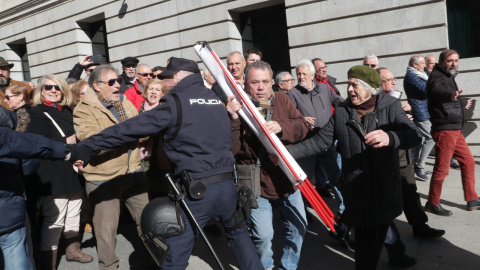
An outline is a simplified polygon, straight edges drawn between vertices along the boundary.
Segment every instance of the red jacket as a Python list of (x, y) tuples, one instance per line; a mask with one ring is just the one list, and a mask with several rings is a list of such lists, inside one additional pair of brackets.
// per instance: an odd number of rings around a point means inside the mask
[(142, 92), (140, 92), (138, 82), (138, 80), (136, 80), (133, 87), (129, 88), (124, 94), (131, 103), (136, 107), (137, 111), (140, 110), (140, 109), (142, 105), (145, 100), (142, 95)]

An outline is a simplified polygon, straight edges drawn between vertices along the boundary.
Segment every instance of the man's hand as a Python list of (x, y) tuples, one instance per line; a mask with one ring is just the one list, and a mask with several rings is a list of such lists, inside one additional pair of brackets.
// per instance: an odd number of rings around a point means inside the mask
[(93, 150), (88, 147), (80, 145), (75, 145), (71, 144), (73, 145), (68, 145), (68, 146), (70, 150), (70, 156), (69, 160), (71, 160), (73, 165), (74, 165), (80, 169), (78, 170), (83, 170), (83, 167), (86, 166), (93, 155)]
[(80, 65), (85, 66), (91, 63), (94, 63), (88, 59), (94, 55), (87, 55), (83, 60), (79, 62)]
[(387, 133), (382, 130), (374, 130), (366, 135), (365, 138), (365, 142), (366, 144), (371, 146), (374, 148), (379, 148), (390, 145), (389, 144), (389, 137)]
[(279, 162), (279, 157), (277, 155), (273, 154), (269, 154), (269, 158), (274, 165), (277, 166), (278, 166)]
[(232, 119), (238, 119), (239, 117), (237, 112), (242, 108), (242, 104), (240, 102), (236, 101), (234, 101), (235, 97), (236, 96), (230, 96), (227, 101), (227, 103), (226, 108), (229, 113), (230, 114)]
[(467, 106), (466, 104), (465, 109), (470, 109), (472, 105), (473, 101), (473, 98), (470, 98), (467, 102)]
[(280, 133), (282, 130), (282, 129), (280, 125), (277, 121), (269, 121), (264, 124), (266, 128), (269, 133), (273, 133), (272, 132), (276, 134)]
[(458, 91), (456, 91), (452, 94), (451, 99), (452, 101), (456, 101), (458, 97), (461, 93), (463, 93), (464, 90), (462, 89)]
[(404, 101), (404, 102), (401, 103), (402, 109), (406, 112), (411, 111), (412, 109), (409, 103)]
[(71, 136), (66, 138), (66, 143), (70, 145), (72, 144), (76, 144), (77, 142), (76, 135), (74, 134)]
[(312, 117), (304, 117), (305, 121), (306, 120), (309, 125), (309, 129), (312, 130), (314, 129), (314, 124), (316, 120), (316, 118)]

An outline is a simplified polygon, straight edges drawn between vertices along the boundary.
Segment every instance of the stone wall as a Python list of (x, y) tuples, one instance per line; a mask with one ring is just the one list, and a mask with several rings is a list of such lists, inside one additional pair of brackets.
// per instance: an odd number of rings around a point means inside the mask
[[(190, 58), (199, 61), (192, 47), (196, 41), (207, 40), (223, 61), (229, 52), (242, 49), (242, 37), (239, 31), (239, 13), (272, 5), (285, 3), (286, 9), (291, 63), (292, 69), (300, 59), (319, 57), (327, 62), (329, 74), (337, 77), (342, 96), (346, 96), (346, 72), (352, 65), (361, 64), (364, 55), (374, 54), (379, 57), (380, 65), (391, 70), (397, 78), (397, 88), (402, 90), (405, 71), (410, 56), (417, 53), (437, 55), (448, 46), (448, 37), (445, 0), (393, 0), (385, 1), (363, 0), (284, 0), (166, 0), (139, 1), (89, 0), (65, 0), (35, 1), (0, 0), (0, 56), (16, 64), (12, 71), (12, 79), (23, 80), (20, 64), (20, 58), (7, 44), (18, 42), (26, 43), (31, 76), (34, 80), (44, 74), (54, 73), (65, 77), (75, 63), (92, 52), (91, 40), (77, 23), (93, 18), (104, 18), (110, 63), (120, 69), (120, 60), (126, 56), (135, 56), (150, 66), (165, 65), (168, 58), (172, 56)], [(464, 95), (478, 99), (480, 95), (477, 85), (480, 70), (479, 57), (460, 60), (461, 73), (457, 79), (459, 86), (465, 89)], [(480, 134), (477, 128), (480, 117), (479, 110), (475, 110), (465, 128), (467, 139), (475, 155), (480, 155)]]

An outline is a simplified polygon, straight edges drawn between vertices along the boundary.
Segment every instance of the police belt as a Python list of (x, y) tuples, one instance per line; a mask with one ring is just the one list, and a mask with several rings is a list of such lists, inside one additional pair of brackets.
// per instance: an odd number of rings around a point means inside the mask
[(233, 172), (227, 172), (229, 173), (224, 173), (211, 176), (199, 179), (196, 179), (196, 181), (200, 181), (206, 184), (206, 185), (220, 182), (228, 180), (233, 179)]

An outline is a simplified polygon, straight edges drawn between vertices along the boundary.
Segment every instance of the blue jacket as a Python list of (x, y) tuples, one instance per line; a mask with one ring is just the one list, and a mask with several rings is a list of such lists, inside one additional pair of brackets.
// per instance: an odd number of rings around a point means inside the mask
[(19, 159), (24, 158), (63, 158), (65, 152), (63, 143), (59, 142), (53, 142), (46, 138), (39, 135), (16, 132), (8, 128), (0, 127), (0, 164), (0, 235), (14, 231), (24, 226), (25, 216), (25, 204), (23, 194), (24, 190), (21, 175), (21, 171), (20, 162), (11, 162), (13, 159), (6, 159), (6, 157)]
[(404, 78), (403, 84), (404, 86), (404, 90), (407, 96), (408, 101), (412, 108), (412, 114), (414, 121), (421, 122), (429, 120), (430, 116), (428, 110), (428, 105), (426, 93), (426, 88), (427, 82), (423, 80), (419, 77), (412, 73), (407, 72)]
[[(223, 173), (233, 172), (234, 160), (232, 152), (232, 137), (230, 121), (228, 114), (223, 104), (214, 92), (204, 86), (201, 74), (193, 74), (184, 78), (166, 95), (161, 100), (162, 104), (153, 109), (104, 130), (100, 133), (87, 138), (79, 144), (91, 148), (95, 154), (103, 150), (116, 148), (126, 143), (136, 141), (141, 138), (160, 133), (164, 133), (164, 143), (165, 151), (170, 160), (175, 166), (175, 174), (179, 174), (183, 170), (187, 169), (192, 172), (192, 177), (198, 179)], [(181, 113), (182, 117), (181, 126), (177, 135), (174, 139), (170, 140), (175, 134), (177, 122), (177, 107), (173, 96), (174, 92), (179, 98), (182, 109)]]

